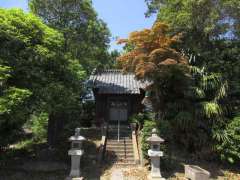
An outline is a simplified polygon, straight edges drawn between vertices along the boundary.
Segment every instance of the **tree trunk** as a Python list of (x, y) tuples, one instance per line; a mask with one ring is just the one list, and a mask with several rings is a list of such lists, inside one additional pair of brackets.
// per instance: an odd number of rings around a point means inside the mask
[(50, 114), (49, 116), (48, 127), (48, 135), (47, 142), (48, 140), (48, 145), (51, 147), (55, 145), (56, 137), (56, 121), (54, 117), (54, 114)]
[(61, 132), (63, 131), (64, 123), (64, 114), (60, 113), (60, 114), (51, 113), (53, 114), (50, 114), (49, 118), (48, 127), (48, 136), (47, 141), (48, 139), (48, 145), (51, 147), (55, 147), (59, 140)]

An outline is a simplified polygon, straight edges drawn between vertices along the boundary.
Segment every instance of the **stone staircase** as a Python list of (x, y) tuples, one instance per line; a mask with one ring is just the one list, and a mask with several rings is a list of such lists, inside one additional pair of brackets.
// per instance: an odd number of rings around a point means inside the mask
[(110, 161), (115, 164), (118, 165), (135, 165), (134, 154), (133, 150), (133, 146), (131, 136), (131, 131), (130, 127), (126, 126), (121, 126), (120, 133), (120, 137), (118, 141), (118, 130), (117, 126), (109, 126), (107, 143), (106, 150), (106, 160)]

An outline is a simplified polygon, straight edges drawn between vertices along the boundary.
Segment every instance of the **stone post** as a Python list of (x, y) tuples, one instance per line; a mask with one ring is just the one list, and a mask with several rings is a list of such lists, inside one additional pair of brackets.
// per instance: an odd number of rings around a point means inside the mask
[(84, 151), (82, 149), (82, 143), (85, 139), (84, 137), (80, 136), (80, 128), (76, 128), (75, 131), (75, 135), (70, 137), (69, 140), (70, 142), (71, 140), (71, 148), (68, 152), (68, 156), (69, 154), (71, 157), (71, 168), (69, 178), (68, 176), (67, 180), (82, 180), (83, 178), (81, 176), (81, 165), (80, 167), (81, 156), (83, 155)]
[(152, 131), (152, 136), (148, 138), (147, 137), (147, 141), (150, 145), (150, 149), (148, 151), (148, 156), (150, 157), (151, 163), (151, 172), (148, 177), (149, 180), (164, 180), (166, 179), (162, 177), (160, 169), (160, 157), (164, 156), (162, 151), (160, 151), (160, 144), (164, 142), (164, 140), (157, 135), (157, 131), (158, 130), (154, 129)]

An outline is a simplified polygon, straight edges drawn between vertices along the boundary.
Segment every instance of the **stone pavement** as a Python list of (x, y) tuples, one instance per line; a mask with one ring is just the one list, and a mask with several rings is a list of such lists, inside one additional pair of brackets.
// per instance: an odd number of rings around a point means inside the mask
[(148, 171), (146, 168), (136, 167), (114, 167), (111, 171), (111, 175), (109, 177), (110, 180), (145, 180), (147, 179)]
[(117, 169), (113, 170), (113, 171), (111, 175), (111, 180), (123, 180), (124, 178), (123, 173), (121, 169)]

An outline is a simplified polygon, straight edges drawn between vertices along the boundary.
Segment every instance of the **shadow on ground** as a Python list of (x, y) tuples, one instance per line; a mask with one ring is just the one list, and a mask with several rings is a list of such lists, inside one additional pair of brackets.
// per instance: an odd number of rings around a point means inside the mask
[[(66, 141), (66, 143), (62, 144), (57, 148), (49, 148), (46, 142), (35, 142), (29, 137), (24, 137), (18, 141), (24, 143), (16, 146), (14, 145), (9, 148), (2, 149), (0, 153), (0, 179), (3, 180), (56, 180), (65, 179), (69, 175), (71, 162), (67, 152), (70, 147), (70, 143)], [(98, 149), (101, 139), (100, 130), (90, 129), (92, 130), (82, 130), (83, 135), (87, 140), (83, 145), (85, 153), (82, 159), (82, 174), (85, 179), (95, 180), (100, 179), (101, 175), (105, 173), (109, 168), (111, 168), (114, 162), (111, 162), (99, 164), (98, 161)]]
[(163, 178), (164, 177), (171, 180), (178, 179), (185, 176), (184, 175), (184, 165), (188, 165), (187, 164), (199, 166), (204, 169), (210, 172), (211, 174), (211, 179), (218, 179), (235, 180), (240, 179), (240, 170), (238, 165), (234, 165), (225, 164), (219, 161), (215, 160), (207, 160), (206, 156), (204, 161), (203, 159), (193, 159), (190, 154), (189, 156), (180, 152), (174, 152), (177, 154), (174, 154), (170, 157), (165, 158), (162, 162), (161, 166)]

